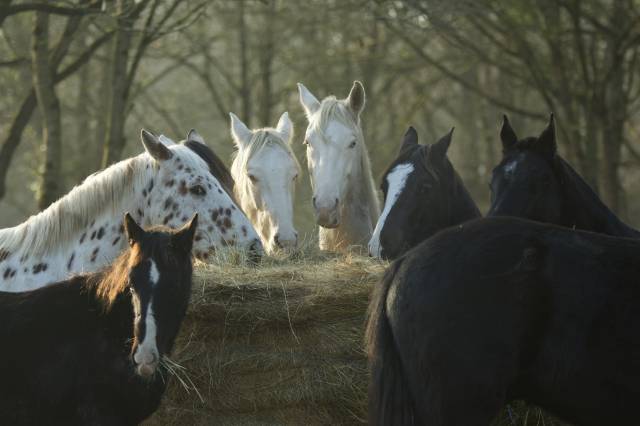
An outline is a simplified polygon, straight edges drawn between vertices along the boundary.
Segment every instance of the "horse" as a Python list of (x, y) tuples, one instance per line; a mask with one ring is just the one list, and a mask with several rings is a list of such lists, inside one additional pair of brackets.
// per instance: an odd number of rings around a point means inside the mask
[(230, 170), (235, 183), (235, 194), (240, 206), (250, 219), (258, 232), (268, 254), (282, 249), (291, 250), (297, 246), (298, 234), (294, 226), (293, 217), (294, 186), (300, 171), (300, 166), (290, 146), (293, 134), (293, 126), (287, 112), (283, 112), (276, 127), (251, 130), (234, 114), (230, 113), (232, 138), (237, 150)]
[(460, 177), (447, 157), (447, 152), (451, 143), (453, 130), (432, 145), (419, 145), (417, 131), (410, 126), (404, 136), (399, 154), (383, 174), (381, 189), (384, 195), (383, 209), (368, 246), (370, 255), (377, 258), (394, 259), (440, 230), (482, 216)]
[(163, 375), (163, 360), (171, 351), (189, 303), (192, 283), (192, 266), (191, 251), (198, 221), (197, 216), (176, 232), (166, 227), (157, 227), (144, 231), (128, 213), (124, 221), (124, 238), (130, 246), (113, 263), (102, 271), (80, 275), (34, 290), (18, 293), (0, 292), (0, 336), (3, 346), (0, 356), (0, 416), (3, 424), (20, 425), (62, 424), (67, 425), (127, 425), (138, 424), (157, 410), (166, 386), (166, 379)]
[(37, 288), (54, 281), (59, 281), (74, 273), (96, 271), (116, 258), (126, 246), (121, 213), (129, 210), (133, 217), (145, 226), (162, 224), (174, 228), (197, 212), (201, 212), (200, 227), (195, 238), (194, 253), (201, 260), (207, 260), (211, 252), (228, 245), (236, 245), (257, 259), (262, 252), (262, 245), (250, 221), (239, 208), (211, 172), (211, 166), (198, 153), (184, 144), (164, 144), (153, 134), (144, 130), (140, 135), (145, 152), (135, 157), (127, 159), (89, 177), (80, 185), (42, 212), (13, 228), (0, 230), (0, 290), (16, 292)]
[(444, 425), (487, 426), (505, 404), (516, 399), (523, 399), (545, 408), (564, 420), (581, 425), (640, 424), (636, 403), (640, 398), (640, 287), (637, 282), (640, 271), (640, 241), (571, 229), (513, 217), (492, 217), (472, 221), (441, 231), (391, 264), (371, 301), (366, 336), (370, 370), (370, 425)]
[(378, 198), (371, 170), (370, 162), (360, 122), (360, 116), (365, 104), (365, 92), (362, 83), (355, 81), (347, 98), (340, 101), (333, 96), (326, 97), (321, 103), (303, 84), (298, 83), (300, 101), (306, 114), (309, 123), (305, 135), (305, 141), (308, 167), (313, 191), (312, 201), (319, 230), (319, 245), (322, 250), (343, 251), (354, 245), (363, 246), (369, 241), (380, 211)]
[(538, 137), (518, 139), (505, 114), (500, 135), (503, 148), (503, 159), (493, 171), (491, 182), (491, 206), (487, 216), (508, 215), (616, 236), (640, 238), (640, 233), (621, 221), (600, 199), (592, 189), (581, 177), (557, 152), (554, 117), (552, 113), (548, 124)]

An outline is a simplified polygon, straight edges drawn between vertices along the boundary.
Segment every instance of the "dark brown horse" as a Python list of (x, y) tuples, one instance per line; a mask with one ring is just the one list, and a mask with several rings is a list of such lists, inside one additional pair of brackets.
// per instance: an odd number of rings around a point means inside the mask
[(370, 425), (487, 426), (507, 402), (522, 398), (543, 407), (570, 422), (582, 425), (639, 425), (640, 415), (637, 406), (640, 396), (640, 241), (575, 230), (507, 217), (479, 219), (442, 231), (410, 251), (391, 265), (371, 302), (367, 336), (371, 372), (370, 389)]
[(131, 425), (140, 423), (158, 408), (167, 383), (159, 371), (162, 357), (170, 353), (189, 302), (192, 272), (191, 248), (197, 224), (197, 217), (180, 230), (156, 229), (143, 231), (128, 214), (125, 218), (126, 231), (131, 247), (104, 271), (76, 277), (35, 290), (21, 293), (0, 293), (0, 378), (0, 424), (12, 425)]

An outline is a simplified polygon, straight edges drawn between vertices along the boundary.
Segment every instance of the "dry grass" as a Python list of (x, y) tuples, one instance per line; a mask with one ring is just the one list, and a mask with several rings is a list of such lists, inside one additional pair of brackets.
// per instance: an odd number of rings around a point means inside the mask
[[(249, 266), (239, 253), (223, 253), (209, 265), (199, 264), (196, 269), (191, 307), (170, 361), (164, 360), (165, 375), (173, 376), (160, 409), (146, 425), (335, 425), (364, 423), (366, 416), (367, 365), (363, 347), (363, 331), (370, 290), (382, 274), (385, 265), (359, 255), (326, 255), (312, 248), (315, 244), (311, 241), (304, 250), (289, 258), (266, 258), (259, 267)], [(517, 403), (501, 413), (494, 426), (562, 425), (538, 408)]]
[(256, 424), (278, 424), (301, 425), (362, 423), (365, 417), (366, 381), (366, 361), (363, 349), (363, 330), (370, 289), (378, 280), (384, 268), (383, 264), (358, 255), (341, 256), (324, 254), (308, 248), (288, 259), (267, 259), (258, 267), (249, 266), (237, 253), (222, 254), (212, 265), (197, 265), (191, 307), (171, 359), (165, 362), (178, 377), (172, 379), (161, 408), (147, 424), (153, 425)]

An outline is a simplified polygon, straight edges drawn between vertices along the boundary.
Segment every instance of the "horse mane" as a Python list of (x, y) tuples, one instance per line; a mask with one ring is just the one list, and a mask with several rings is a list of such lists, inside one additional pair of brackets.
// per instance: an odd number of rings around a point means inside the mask
[[(554, 169), (560, 176), (562, 189), (566, 200), (571, 204), (573, 213), (578, 220), (573, 223), (568, 223), (567, 226), (575, 226), (585, 229), (614, 235), (625, 236), (640, 237), (640, 232), (622, 222), (618, 216), (607, 206), (584, 179), (563, 159), (560, 156), (556, 155), (554, 163)], [(596, 213), (589, 216), (589, 212)], [(585, 209), (584, 206), (589, 206), (589, 209)], [(577, 208), (574, 206), (583, 206)]]
[(88, 275), (84, 287), (88, 291), (94, 291), (97, 299), (101, 301), (106, 312), (110, 310), (119, 295), (127, 288), (129, 279), (128, 278), (130, 269), (140, 262), (142, 258), (142, 251), (139, 244), (135, 244), (132, 248), (123, 252), (112, 264), (101, 271)]
[(211, 173), (221, 184), (230, 197), (235, 201), (234, 192), (235, 183), (231, 173), (224, 163), (214, 152), (210, 147), (197, 141), (187, 140), (183, 144), (195, 153), (206, 162), (209, 167)]
[[(556, 154), (551, 162), (551, 167), (559, 178), (565, 202), (569, 205), (573, 218), (565, 218), (565, 226), (578, 228), (612, 235), (623, 236), (640, 237), (640, 232), (625, 224), (601, 199), (592, 188), (560, 155)], [(536, 137), (528, 137), (518, 141), (512, 148), (517, 151), (528, 151), (539, 152), (539, 145)]]
[[(334, 96), (329, 96), (322, 100), (319, 113), (312, 115), (309, 119), (310, 125), (319, 132), (324, 135), (324, 130), (330, 121), (336, 121), (348, 127), (356, 130), (356, 136), (361, 157), (361, 165), (366, 193), (364, 195), (369, 202), (369, 214), (375, 224), (380, 213), (380, 206), (376, 187), (371, 168), (371, 164), (370, 160), (364, 139), (359, 117), (350, 110), (347, 105), (345, 100), (339, 100)], [(323, 135), (323, 140), (328, 140)]]
[(236, 151), (234, 160), (232, 164), (233, 175), (239, 180), (236, 183), (235, 190), (240, 200), (246, 200), (250, 199), (249, 194), (250, 181), (246, 172), (250, 160), (258, 153), (267, 146), (272, 145), (281, 147), (293, 160), (298, 171), (301, 169), (298, 161), (287, 141), (284, 141), (280, 136), (276, 134), (274, 129), (270, 128), (265, 128), (254, 131), (248, 145), (248, 148), (241, 151)]
[(102, 171), (92, 174), (67, 194), (43, 211), (31, 217), (21, 224), (15, 227), (0, 230), (0, 245), (4, 250), (13, 251), (20, 247), (34, 255), (41, 255), (66, 242), (79, 231), (88, 227), (92, 218), (104, 213), (106, 209), (111, 209), (114, 214), (122, 214), (118, 209), (119, 202), (136, 187), (143, 183), (146, 170), (145, 166), (149, 164), (148, 156), (142, 155), (119, 162)]

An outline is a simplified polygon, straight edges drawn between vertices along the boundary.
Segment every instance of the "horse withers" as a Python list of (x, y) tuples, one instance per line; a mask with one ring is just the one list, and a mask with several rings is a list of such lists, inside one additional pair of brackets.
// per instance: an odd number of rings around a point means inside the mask
[(516, 399), (523, 399), (541, 406), (567, 421), (582, 425), (640, 425), (640, 412), (635, 408), (640, 396), (640, 285), (640, 241), (569, 229), (516, 218), (495, 217), (472, 221), (440, 232), (410, 251), (391, 265), (372, 299), (366, 336), (370, 365), (370, 425), (488, 426), (504, 404)]
[(405, 134), (398, 156), (387, 169), (382, 178), (381, 189), (384, 195), (384, 207), (369, 243), (369, 254), (374, 257), (388, 259), (395, 259), (411, 248), (440, 230), (481, 216), (479, 210), (447, 156), (447, 152), (451, 142), (453, 129), (434, 144), (422, 145), (418, 144), (418, 134), (414, 128), (410, 127)]
[(158, 408), (166, 385), (167, 373), (162, 371), (163, 358), (170, 353), (189, 303), (192, 281), (192, 247), (198, 221), (196, 216), (181, 229), (155, 228), (145, 231), (127, 214), (125, 220), (125, 236), (130, 246), (114, 263), (101, 272), (81, 275), (28, 292), (16, 293), (0, 293), (0, 335), (3, 345), (0, 357), (0, 424), (35, 425), (53, 424), (76, 425), (92, 424), (109, 425), (130, 425), (140, 423)]
[(590, 186), (557, 152), (555, 125), (554, 118), (551, 114), (548, 125), (538, 137), (518, 138), (505, 114), (500, 135), (503, 149), (503, 159), (493, 170), (491, 185), (491, 206), (487, 216), (515, 216), (558, 225), (616, 236), (640, 238), (640, 232), (623, 223), (600, 199)]

